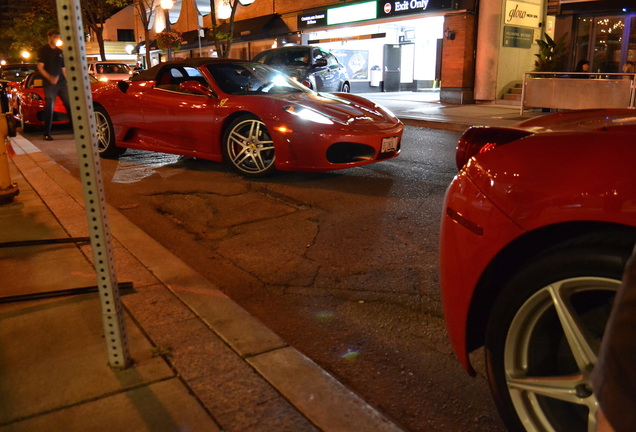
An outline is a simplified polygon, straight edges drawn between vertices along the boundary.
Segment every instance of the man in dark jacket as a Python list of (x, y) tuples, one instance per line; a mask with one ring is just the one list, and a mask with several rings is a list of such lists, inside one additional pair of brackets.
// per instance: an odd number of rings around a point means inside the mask
[(49, 141), (53, 139), (50, 134), (53, 120), (56, 97), (60, 97), (70, 118), (71, 113), (66, 78), (66, 70), (64, 64), (63, 52), (58, 45), (61, 41), (60, 34), (56, 29), (47, 31), (48, 43), (38, 50), (37, 65), (39, 71), (44, 79), (45, 107), (44, 118), (45, 126), (44, 139)]

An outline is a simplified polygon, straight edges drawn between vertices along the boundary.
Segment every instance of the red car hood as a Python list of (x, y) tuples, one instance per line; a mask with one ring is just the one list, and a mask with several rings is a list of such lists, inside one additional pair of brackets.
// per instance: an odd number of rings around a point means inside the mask
[(621, 127), (636, 128), (636, 110), (632, 109), (590, 109), (586, 110), (576, 110), (564, 112), (538, 117), (516, 124), (515, 127), (529, 130), (534, 133), (547, 132), (576, 131), (580, 132), (591, 130), (598, 130), (606, 128)]
[(273, 94), (265, 96), (248, 96), (251, 97), (265, 97), (271, 100), (281, 109), (286, 106), (295, 106), (309, 108), (314, 110), (328, 117), (336, 123), (350, 125), (358, 125), (371, 128), (380, 127), (386, 127), (386, 123), (394, 125), (399, 123), (398, 119), (388, 111), (378, 106), (372, 102), (364, 98), (354, 95), (343, 93), (336, 94), (328, 93), (294, 93), (292, 94)]

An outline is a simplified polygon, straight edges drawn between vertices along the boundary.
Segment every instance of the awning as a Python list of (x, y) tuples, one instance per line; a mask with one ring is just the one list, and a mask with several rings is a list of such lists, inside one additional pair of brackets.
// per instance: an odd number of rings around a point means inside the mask
[[(289, 28), (281, 18), (279, 14), (273, 14), (234, 22), (233, 37), (233, 41), (236, 42), (273, 38), (291, 33)], [(225, 33), (229, 33), (230, 29), (229, 22), (219, 26), (219, 31)]]
[[(139, 54), (141, 50), (145, 45), (145, 41), (142, 41), (135, 46), (131, 52), (131, 54)], [(150, 43), (150, 49), (153, 50), (158, 49), (157, 45), (156, 40), (152, 40)]]

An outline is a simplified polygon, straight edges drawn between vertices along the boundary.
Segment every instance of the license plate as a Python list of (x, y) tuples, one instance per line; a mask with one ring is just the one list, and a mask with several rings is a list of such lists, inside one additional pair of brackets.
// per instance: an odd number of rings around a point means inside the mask
[(397, 151), (398, 139), (398, 137), (389, 137), (387, 138), (383, 138), (382, 141), (381, 149), (381, 153), (393, 152)]

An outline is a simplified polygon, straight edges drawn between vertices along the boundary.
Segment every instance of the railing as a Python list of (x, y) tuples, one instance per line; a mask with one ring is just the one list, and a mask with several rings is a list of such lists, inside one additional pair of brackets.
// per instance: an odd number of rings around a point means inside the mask
[(543, 72), (524, 72), (520, 112), (527, 108), (581, 109), (592, 108), (634, 108), (636, 93), (636, 73), (565, 73)]

